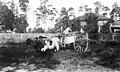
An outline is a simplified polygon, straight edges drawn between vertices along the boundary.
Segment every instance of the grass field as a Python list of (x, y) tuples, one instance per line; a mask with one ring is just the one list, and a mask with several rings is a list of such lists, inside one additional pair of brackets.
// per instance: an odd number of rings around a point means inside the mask
[[(53, 52), (53, 56), (49, 59), (48, 60), (49, 55), (50, 54), (48, 54), (43, 57), (38, 56), (34, 56), (34, 51), (32, 47), (28, 48), (20, 48), (23, 46), (19, 44), (17, 45), (13, 45), (13, 47), (9, 48), (4, 47), (0, 47), (0, 51), (5, 51), (3, 52), (5, 53), (1, 52), (0, 56), (1, 55), (3, 54), (4, 58), (1, 57), (0, 64), (0, 72), (119, 72), (120, 67), (119, 65), (117, 69), (114, 67), (112, 67), (113, 65), (115, 66), (114, 63), (120, 63), (116, 61), (112, 61), (114, 62), (110, 64), (105, 64), (101, 65), (99, 61), (99, 60), (105, 56), (110, 52), (109, 49), (111, 48), (106, 48), (102, 45), (93, 45), (92, 48), (95, 49), (100, 50), (100, 52), (95, 51), (95, 53), (88, 53), (80, 54), (82, 53), (77, 52), (72, 48), (66, 49), (62, 49), (57, 52)], [(12, 58), (16, 58), (14, 60), (10, 59)], [(95, 62), (98, 61), (99, 63), (97, 63)], [(108, 61), (111, 59), (107, 59)], [(117, 46), (118, 48), (120, 47), (118, 46)]]

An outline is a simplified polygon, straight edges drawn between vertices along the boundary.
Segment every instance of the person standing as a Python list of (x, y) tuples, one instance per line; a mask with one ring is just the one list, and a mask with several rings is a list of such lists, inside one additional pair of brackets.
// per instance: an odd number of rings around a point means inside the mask
[(41, 53), (41, 48), (45, 47), (44, 46), (44, 41), (42, 39), (44, 38), (41, 36), (35, 38), (35, 43), (34, 47), (35, 53), (37, 56), (39, 55), (43, 55)]
[(70, 33), (68, 32), (72, 32), (72, 31), (71, 27), (68, 27), (62, 32), (67, 35), (68, 34)]

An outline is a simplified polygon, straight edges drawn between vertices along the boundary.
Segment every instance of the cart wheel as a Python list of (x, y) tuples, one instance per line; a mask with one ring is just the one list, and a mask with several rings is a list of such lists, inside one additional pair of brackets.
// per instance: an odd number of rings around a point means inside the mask
[(75, 43), (74, 46), (75, 51), (80, 52), (81, 52), (81, 46), (79, 42), (77, 43)]
[(81, 40), (80, 44), (82, 48), (82, 52), (86, 52), (88, 49), (88, 40), (84, 39), (82, 40)]
[(86, 40), (82, 40), (79, 42), (75, 42), (74, 47), (74, 49), (78, 52), (86, 52), (88, 49), (88, 41)]

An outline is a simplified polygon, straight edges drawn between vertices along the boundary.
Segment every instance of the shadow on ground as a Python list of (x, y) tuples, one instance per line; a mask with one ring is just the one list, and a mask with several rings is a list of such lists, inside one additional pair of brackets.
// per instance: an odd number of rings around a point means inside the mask
[(92, 51), (87, 53), (86, 53), (82, 55), (84, 58), (88, 58), (89, 59), (90, 57), (90, 60), (94, 61), (95, 64), (108, 68), (118, 70), (120, 71), (120, 43), (117, 43), (113, 41), (107, 41), (109, 42), (105, 42), (101, 44), (91, 44), (92, 46), (91, 45)]

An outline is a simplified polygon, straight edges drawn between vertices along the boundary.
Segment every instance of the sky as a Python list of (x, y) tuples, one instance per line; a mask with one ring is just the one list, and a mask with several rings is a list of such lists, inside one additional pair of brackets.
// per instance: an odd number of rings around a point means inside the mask
[[(68, 9), (70, 7), (76, 8), (75, 9), (76, 15), (79, 15), (78, 11), (78, 7), (82, 5), (82, 6), (87, 5), (92, 8), (94, 8), (95, 7), (93, 3), (97, 1), (99, 1), (103, 4), (110, 7), (111, 8), (114, 3), (117, 2), (118, 2), (119, 6), (120, 4), (120, 0), (49, 0), (49, 3), (52, 4), (53, 8), (54, 6), (59, 12), (61, 8), (62, 7), (66, 7)], [(36, 17), (33, 12), (39, 5), (39, 1), (41, 0), (29, 0), (30, 2), (29, 7), (30, 9), (28, 13), (28, 22), (30, 26), (29, 27), (35, 28), (34, 27), (36, 23)], [(7, 2), (12, 0), (1, 0)], [(18, 4), (18, 0), (13, 0), (17, 3), (15, 4)], [(46, 27), (49, 25), (44, 26)]]

